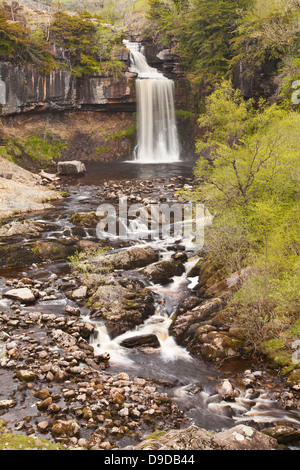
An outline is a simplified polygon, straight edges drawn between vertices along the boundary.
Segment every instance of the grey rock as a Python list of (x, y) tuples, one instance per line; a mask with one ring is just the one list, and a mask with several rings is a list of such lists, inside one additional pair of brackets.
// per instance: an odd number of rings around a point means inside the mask
[(120, 344), (124, 347), (129, 348), (150, 347), (154, 348), (158, 348), (160, 347), (160, 343), (156, 335), (154, 334), (150, 334), (148, 335), (139, 335), (124, 339)]
[(78, 176), (83, 175), (86, 171), (86, 169), (85, 164), (79, 161), (73, 160), (74, 161), (59, 162), (57, 166), (58, 174), (61, 175), (73, 175)]
[(31, 303), (35, 301), (35, 297), (32, 291), (28, 288), (22, 288), (18, 289), (13, 289), (6, 292), (4, 294), (5, 297), (11, 298), (15, 300), (18, 300), (25, 303)]

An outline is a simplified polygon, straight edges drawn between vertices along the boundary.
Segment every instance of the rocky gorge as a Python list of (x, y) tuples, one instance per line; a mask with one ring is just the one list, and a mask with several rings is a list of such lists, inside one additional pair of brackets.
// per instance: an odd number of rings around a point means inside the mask
[(118, 240), (106, 242), (96, 237), (97, 205), (104, 200), (117, 205), (120, 196), (127, 196), (133, 202), (151, 203), (176, 200), (176, 191), (194, 184), (189, 172), (184, 176), (175, 168), (171, 177), (160, 177), (154, 171), (150, 180), (141, 172), (137, 180), (134, 167), (124, 164), (123, 178), (114, 180), (111, 164), (105, 164), (97, 174), (94, 167), (88, 167), (85, 177), (61, 179), (56, 182), (57, 188), (68, 193), (46, 211), (5, 219), (1, 228), (1, 363), (0, 377), (1, 383), (0, 409), (1, 415), (0, 447), (10, 449), (17, 445), (27, 448), (131, 449), (256, 449), (274, 449), (287, 445), (295, 445), (299, 440), (299, 407), (297, 382), (286, 384), (262, 361), (249, 358), (243, 349), (243, 342), (221, 317), (228, 297), (248, 272), (236, 273), (226, 281), (218, 278), (207, 283), (203, 261), (192, 245), (174, 240), (140, 243)]
[[(204, 179), (196, 170), (196, 134), (207, 131), (197, 126), (197, 115), (204, 110), (205, 83), (183, 69), (185, 63), (176, 53), (180, 48), (159, 45), (158, 37), (145, 39), (136, 31), (113, 26), (85, 12), (71, 14), (60, 9), (46, 22), (49, 8), (34, 15), (22, 6), (5, 3), (0, 20), (24, 44), (23, 30), (33, 34), (28, 58), (27, 43), (17, 61), (9, 54), (0, 63), (0, 450), (94, 450), (111, 451), (288, 450), (300, 449), (300, 370), (298, 349), (299, 325), (296, 309), (292, 319), (279, 321), (271, 306), (256, 345), (253, 335), (262, 322), (248, 311), (249, 304), (234, 305), (234, 300), (253, 273), (250, 255), (242, 268), (227, 269), (195, 234), (179, 232), (192, 220), (177, 220), (178, 213), (183, 214), (188, 195), (197, 198)], [(273, 67), (264, 64), (248, 77), (240, 63), (232, 79), (242, 95), (223, 84), (239, 105), (258, 94), (267, 97), (274, 96)], [(214, 216), (205, 212), (199, 217), (205, 226), (213, 225)], [(214, 166), (209, 149), (203, 155), (210, 170)], [(249, 181), (255, 178), (251, 159)], [(178, 208), (160, 213), (160, 208)], [(256, 172), (266, 163), (262, 160)]]

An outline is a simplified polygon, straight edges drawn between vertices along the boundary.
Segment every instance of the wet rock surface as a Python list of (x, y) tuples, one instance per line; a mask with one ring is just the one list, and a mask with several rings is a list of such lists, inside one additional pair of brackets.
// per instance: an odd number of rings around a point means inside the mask
[(158, 339), (156, 335), (152, 334), (148, 335), (135, 336), (130, 338), (124, 339), (121, 343), (121, 345), (127, 348), (146, 347), (159, 348), (160, 344)]

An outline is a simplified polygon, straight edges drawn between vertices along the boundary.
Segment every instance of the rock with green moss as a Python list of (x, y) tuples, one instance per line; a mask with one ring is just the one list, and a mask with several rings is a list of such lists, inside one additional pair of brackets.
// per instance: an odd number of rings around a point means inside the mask
[(300, 442), (300, 431), (295, 428), (295, 427), (284, 425), (279, 425), (271, 428), (263, 429), (262, 432), (276, 439), (280, 444), (284, 444), (295, 443)]
[[(188, 346), (188, 348), (192, 353), (196, 355), (200, 355), (204, 358), (214, 361), (219, 361), (223, 359), (237, 355), (243, 344), (241, 340), (233, 337), (222, 331), (213, 330), (211, 331), (204, 331), (204, 327), (200, 327), (196, 331), (192, 340)], [(212, 327), (208, 324), (209, 329)]]
[(112, 284), (99, 286), (92, 298), (92, 318), (104, 318), (109, 331), (113, 336), (117, 336), (135, 328), (138, 325), (142, 324), (145, 319), (154, 314), (155, 310), (154, 298), (152, 293), (146, 289), (140, 289), (135, 285), (126, 285), (126, 288), (114, 279)]
[[(39, 263), (41, 260), (37, 250), (29, 244), (22, 243), (22, 245), (16, 244), (12, 244), (0, 246), (0, 263), (1, 267), (7, 267), (12, 268), (23, 267), (31, 265), (34, 263)], [(19, 254), (22, 253), (22, 256)]]
[(96, 228), (97, 225), (100, 219), (101, 218), (96, 215), (96, 213), (92, 211), (93, 212), (82, 212), (74, 213), (71, 217), (71, 222), (82, 227), (86, 227), (91, 228), (91, 227)]
[(149, 278), (154, 283), (166, 284), (170, 282), (172, 277), (176, 276), (180, 276), (184, 271), (184, 267), (181, 262), (177, 262), (169, 261), (165, 260), (148, 266), (142, 270), (143, 275)]
[(298, 368), (293, 370), (289, 375), (287, 379), (287, 383), (289, 387), (295, 390), (300, 391), (300, 369), (298, 366)]
[(47, 440), (31, 436), (25, 436), (20, 434), (16, 434), (12, 433), (7, 429), (5, 421), (0, 420), (0, 450), (62, 450), (66, 448), (58, 444), (54, 444)]
[(32, 248), (32, 252), (38, 255), (40, 259), (51, 260), (55, 260), (66, 259), (75, 253), (77, 246), (75, 241), (71, 238), (67, 239), (68, 238), (54, 241), (41, 241), (39, 240), (35, 242)]
[(34, 371), (22, 369), (16, 373), (16, 378), (21, 381), (24, 382), (33, 382), (37, 380), (38, 378), (38, 376)]

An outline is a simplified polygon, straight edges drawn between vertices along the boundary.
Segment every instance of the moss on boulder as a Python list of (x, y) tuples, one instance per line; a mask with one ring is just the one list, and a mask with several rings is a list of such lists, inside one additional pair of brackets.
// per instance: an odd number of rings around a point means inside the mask
[(20, 434), (16, 434), (12, 433), (7, 429), (5, 421), (0, 420), (0, 450), (67, 450), (62, 445), (51, 443), (50, 441), (36, 437), (30, 436), (25, 436)]

